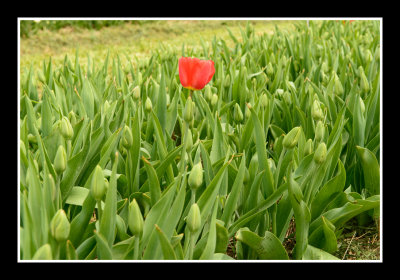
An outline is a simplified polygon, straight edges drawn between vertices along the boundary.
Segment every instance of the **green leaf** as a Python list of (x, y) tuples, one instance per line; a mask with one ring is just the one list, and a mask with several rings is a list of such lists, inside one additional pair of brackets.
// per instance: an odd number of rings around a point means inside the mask
[(173, 248), (170, 242), (167, 237), (157, 224), (155, 224), (156, 231), (160, 242), (163, 254), (164, 260), (175, 260), (177, 259)]
[(234, 213), (238, 201), (241, 188), (243, 185), (243, 181), (245, 172), (245, 168), (246, 158), (244, 153), (239, 168), (239, 169), (231, 190), (229, 194), (222, 214), (221, 219), (224, 223), (224, 224), (229, 226), (232, 215)]
[(263, 260), (289, 260), (288, 254), (283, 246), (279, 240), (275, 235), (268, 231), (267, 230), (264, 237), (259, 237), (256, 233), (252, 232), (246, 228), (241, 228), (237, 233), (235, 237), (238, 241), (242, 242), (247, 245), (251, 248), (256, 252), (258, 257)]
[(115, 236), (116, 221), (117, 209), (117, 181), (116, 174), (118, 163), (118, 159), (119, 157), (118, 152), (115, 156), (115, 160), (113, 164), (110, 180), (109, 186), (106, 194), (105, 203), (103, 211), (103, 215), (101, 216), (100, 223), (100, 229), (99, 231), (106, 241), (107, 241), (108, 247), (112, 246)]
[(361, 165), (363, 169), (365, 187), (367, 190), (369, 195), (380, 195), (380, 167), (375, 155), (371, 151), (366, 148), (360, 147), (361, 146), (356, 146), (358, 154), (361, 160)]
[(112, 260), (112, 252), (106, 239), (102, 234), (95, 231), (94, 234), (96, 239), (97, 249), (97, 256), (99, 260)]
[(320, 249), (312, 246), (313, 245), (308, 245), (303, 255), (303, 260), (338, 260), (340, 259), (332, 255), (327, 252)]

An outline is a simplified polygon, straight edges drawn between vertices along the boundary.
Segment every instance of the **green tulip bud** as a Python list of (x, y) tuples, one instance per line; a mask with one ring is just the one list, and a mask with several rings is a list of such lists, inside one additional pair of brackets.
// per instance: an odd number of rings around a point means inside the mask
[(301, 133), (301, 127), (294, 127), (289, 133), (284, 136), (282, 144), (287, 149), (291, 149), (295, 147), (296, 146)]
[(140, 238), (143, 232), (143, 226), (144, 224), (143, 217), (138, 204), (135, 199), (133, 199), (129, 206), (128, 222), (128, 226), (132, 234)]
[(243, 119), (243, 114), (239, 105), (239, 104), (236, 103), (234, 107), (234, 111), (233, 113), (234, 119), (236, 123), (240, 123)]
[(70, 111), (68, 115), (68, 118), (70, 122), (71, 126), (75, 126), (76, 122), (77, 122), (75, 113), (72, 111)]
[(231, 74), (227, 74), (224, 79), (224, 86), (225, 88), (229, 87), (231, 82), (230, 75)]
[(325, 130), (324, 125), (322, 121), (318, 121), (315, 129), (315, 139), (318, 143), (319, 142), (323, 139)]
[(359, 67), (360, 76), (360, 80), (361, 88), (363, 92), (363, 93), (367, 93), (368, 92), (370, 88), (368, 80), (365, 74), (362, 66)]
[(212, 95), (211, 88), (209, 84), (208, 83), (205, 87), (205, 91), (204, 96), (207, 102), (210, 102), (212, 97)]
[(26, 148), (24, 143), (20, 138), (20, 153), (25, 159), (26, 157)]
[(249, 108), (247, 107), (250, 106), (250, 109), (252, 107), (250, 103), (248, 103), (248, 106), (245, 106), (245, 115), (246, 119), (250, 118), (251, 116), (251, 112)]
[(140, 96), (140, 88), (139, 86), (135, 86), (133, 90), (133, 97), (135, 101), (139, 100)]
[(66, 116), (63, 116), (62, 120), (61, 118), (60, 130), (61, 134), (64, 138), (64, 139), (68, 140), (72, 138), (74, 134), (74, 132), (71, 124), (69, 120)]
[(57, 242), (61, 242), (66, 241), (69, 235), (70, 231), (70, 224), (67, 217), (65, 212), (63, 209), (59, 209), (55, 214), (52, 219), (50, 223), (50, 230), (51, 234), (53, 237)]
[(192, 120), (193, 118), (194, 104), (191, 97), (189, 96), (187, 99), (184, 110), (183, 115), (184, 120), (189, 124)]
[(289, 197), (292, 203), (292, 205), (300, 205), (300, 204), (303, 199), (303, 194), (301, 189), (298, 183), (290, 176), (288, 187), (288, 191)]
[(214, 93), (212, 96), (211, 103), (211, 104), (213, 107), (217, 104), (218, 100), (218, 95)]
[(313, 143), (312, 139), (308, 139), (305, 145), (304, 150), (304, 156), (306, 156), (312, 153), (313, 151)]
[(64, 146), (60, 145), (58, 148), (54, 161), (54, 168), (57, 173), (57, 174), (61, 174), (66, 168), (67, 163), (67, 159), (66, 152)]
[(145, 102), (145, 109), (147, 113), (150, 113), (152, 109), (152, 104), (151, 100), (147, 97), (146, 101)]
[(33, 143), (35, 143), (36, 145), (37, 141), (36, 136), (34, 136), (34, 135), (29, 133), (27, 137), (28, 138), (28, 142)]
[(324, 117), (324, 115), (319, 101), (315, 99), (312, 105), (311, 112), (312, 117), (315, 121), (322, 120)]
[(313, 158), (316, 163), (320, 164), (324, 162), (326, 158), (327, 152), (326, 144), (323, 142), (321, 142), (318, 146), (314, 154), (314, 158)]
[(272, 76), (274, 73), (274, 69), (270, 61), (267, 65), (266, 71), (268, 76)]
[(170, 96), (167, 92), (166, 97), (166, 106), (169, 107), (170, 103)]
[(362, 114), (364, 114), (365, 110), (365, 105), (363, 100), (360, 96), (359, 98), (360, 104)]
[(185, 144), (186, 152), (190, 152), (193, 146), (193, 138), (192, 134), (191, 129), (188, 129), (187, 131), (187, 135), (183, 138), (185, 138)]
[(368, 48), (365, 53), (365, 59), (367, 63), (371, 62), (373, 60), (373, 56), (370, 50)]
[(279, 88), (279, 89), (276, 90), (276, 93), (280, 96), (282, 96), (284, 92), (284, 90)]
[(46, 243), (38, 249), (35, 253), (32, 258), (32, 260), (52, 260), (52, 253), (51, 246), (47, 243)]
[(189, 175), (188, 182), (189, 185), (192, 190), (196, 190), (197, 189), (202, 185), (203, 181), (203, 170), (201, 162), (200, 162), (196, 164), (195, 164), (192, 169)]
[(100, 201), (103, 197), (106, 191), (105, 180), (103, 170), (98, 164), (95, 168), (92, 178), (91, 183), (91, 193), (93, 197), (96, 201)]
[(103, 104), (103, 112), (107, 112), (110, 107), (110, 105), (107, 99)]
[(143, 80), (142, 75), (141, 71), (140, 73), (139, 71), (137, 78), (137, 85), (141, 85)]
[(291, 100), (291, 96), (289, 92), (287, 91), (286, 90), (283, 94), (283, 99), (285, 100), (286, 104), (290, 105), (292, 101)]
[(186, 219), (186, 223), (191, 233), (195, 233), (200, 229), (201, 225), (201, 217), (200, 210), (196, 202), (195, 204), (192, 204), (187, 217)]
[(344, 91), (342, 84), (339, 78), (335, 72), (335, 79), (334, 77), (335, 81), (335, 93), (338, 95), (343, 95)]
[(123, 131), (122, 142), (123, 147), (129, 150), (130, 148), (133, 144), (133, 138), (131, 129), (126, 124)]
[(262, 94), (260, 98), (261, 100), (260, 99), (261, 105), (264, 109), (265, 108), (268, 106), (268, 98), (266, 94), (264, 94), (266, 93)]

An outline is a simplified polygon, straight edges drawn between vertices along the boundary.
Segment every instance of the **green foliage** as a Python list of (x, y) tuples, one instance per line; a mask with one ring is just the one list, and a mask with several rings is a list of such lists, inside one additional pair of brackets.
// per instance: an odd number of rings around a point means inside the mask
[[(122, 66), (119, 57), (105, 57), (102, 64), (91, 62), (85, 68), (80, 65), (78, 51), (73, 63), (67, 56), (61, 66), (44, 60), (43, 69), (36, 72), (32, 68), (21, 77), (20, 99), (20, 245), (21, 259), (116, 260), (234, 260), (228, 252), (231, 237), (235, 240), (236, 259), (333, 260), (341, 230), (347, 221), (360, 215), (379, 219), (380, 199), (380, 49), (379, 24), (375, 21), (356, 21), (344, 24), (340, 21), (324, 21), (320, 23), (297, 23), (292, 34), (277, 28), (273, 34), (256, 34), (249, 23), (241, 31), (241, 39), (228, 30), (233, 46), (216, 37), (210, 42), (201, 41), (202, 48), (189, 49), (182, 45), (182, 54), (162, 45), (153, 51), (150, 58), (138, 59), (136, 66)], [(181, 55), (212, 59), (217, 70), (207, 88), (191, 93), (180, 85), (177, 61)], [(283, 243), (292, 217), (296, 225), (294, 253), (289, 254)], [(57, 212), (65, 214), (60, 221), (54, 218)]]

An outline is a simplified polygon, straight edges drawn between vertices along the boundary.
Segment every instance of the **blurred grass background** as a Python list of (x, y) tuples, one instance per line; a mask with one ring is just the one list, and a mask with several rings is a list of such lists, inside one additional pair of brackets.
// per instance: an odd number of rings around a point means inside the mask
[[(248, 20), (110, 20), (26, 20), (20, 19), (20, 67), (21, 73), (32, 65), (36, 69), (41, 69), (44, 60), (48, 61), (50, 57), (55, 65), (61, 65), (66, 55), (70, 60), (74, 61), (77, 48), (79, 48), (79, 60), (81, 65), (86, 65), (88, 56), (90, 56), (94, 63), (102, 62), (110, 50), (110, 57), (114, 57), (116, 53), (120, 55), (122, 66), (129, 59), (134, 65), (136, 57), (150, 57), (151, 53), (162, 44), (181, 51), (183, 42), (186, 48), (192, 48), (201, 47), (201, 39), (208, 43), (215, 37), (224, 39), (228, 45), (233, 43), (227, 28), (239, 39), (241, 38), (240, 28), (245, 29)], [(249, 20), (257, 33), (272, 33), (277, 25), (281, 29), (294, 29), (294, 21), (284, 20)]]

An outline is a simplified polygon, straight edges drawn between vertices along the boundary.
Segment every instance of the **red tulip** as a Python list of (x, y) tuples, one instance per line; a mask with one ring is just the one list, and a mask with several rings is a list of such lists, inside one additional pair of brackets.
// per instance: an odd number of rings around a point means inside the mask
[(197, 58), (181, 57), (179, 60), (179, 73), (180, 81), (183, 87), (192, 90), (200, 90), (204, 88), (206, 84), (210, 82), (215, 72), (214, 63), (212, 60), (201, 60)]

